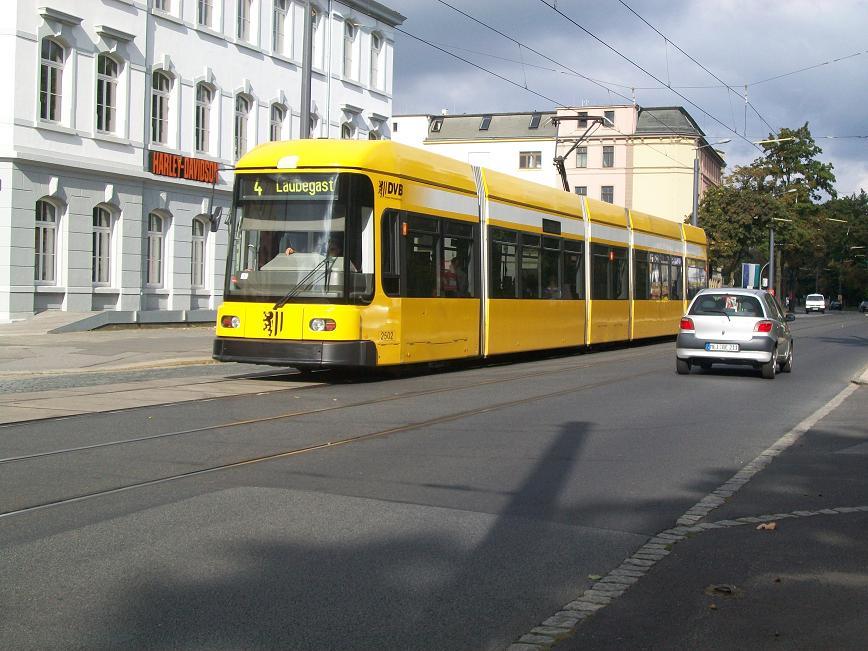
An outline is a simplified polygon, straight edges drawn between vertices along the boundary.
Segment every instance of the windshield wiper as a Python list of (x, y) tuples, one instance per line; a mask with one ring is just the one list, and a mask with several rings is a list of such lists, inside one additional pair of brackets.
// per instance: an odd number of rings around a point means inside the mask
[(314, 274), (323, 267), (325, 267), (324, 273), (327, 274), (331, 271), (329, 263), (334, 261), (334, 258), (327, 256), (316, 265), (284, 295), (281, 299), (276, 302), (272, 309), (276, 310), (284, 306), (287, 302), (301, 291), (310, 287), (315, 281)]

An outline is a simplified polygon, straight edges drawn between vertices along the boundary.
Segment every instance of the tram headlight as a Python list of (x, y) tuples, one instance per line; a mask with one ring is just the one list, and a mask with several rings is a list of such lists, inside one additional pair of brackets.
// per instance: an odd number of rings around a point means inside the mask
[(334, 331), (336, 328), (336, 323), (334, 320), (326, 318), (314, 318), (309, 322), (310, 329), (317, 332), (330, 331)]
[(221, 319), (221, 326), (225, 328), (236, 329), (240, 327), (241, 323), (240, 318), (236, 316), (228, 315), (224, 315)]

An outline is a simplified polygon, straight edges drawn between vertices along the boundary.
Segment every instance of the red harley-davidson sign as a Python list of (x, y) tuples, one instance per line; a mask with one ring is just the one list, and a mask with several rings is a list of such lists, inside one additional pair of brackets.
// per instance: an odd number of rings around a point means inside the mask
[(209, 183), (215, 183), (218, 178), (218, 163), (211, 161), (162, 152), (149, 151), (150, 172), (157, 175)]

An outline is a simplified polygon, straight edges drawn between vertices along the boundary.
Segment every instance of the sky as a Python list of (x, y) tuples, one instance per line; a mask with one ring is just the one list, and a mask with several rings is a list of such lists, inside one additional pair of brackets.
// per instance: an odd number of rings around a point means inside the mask
[(709, 143), (729, 138), (731, 142), (715, 147), (723, 152), (729, 169), (752, 161), (762, 154), (753, 143), (784, 127), (796, 129), (807, 122), (821, 152), (819, 159), (833, 164), (838, 195), (851, 195), (868, 186), (868, 0), (379, 0), (407, 18), (395, 36), (393, 114), (439, 113), (445, 108), (450, 114), (544, 110), (565, 106), (635, 103), (644, 106), (683, 106), (703, 129)]

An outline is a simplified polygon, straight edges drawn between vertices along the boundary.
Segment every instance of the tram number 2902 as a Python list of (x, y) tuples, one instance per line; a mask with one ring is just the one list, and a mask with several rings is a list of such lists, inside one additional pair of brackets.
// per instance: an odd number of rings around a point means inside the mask
[(395, 337), (393, 331), (379, 331), (379, 340), (382, 342), (389, 342), (394, 341)]

